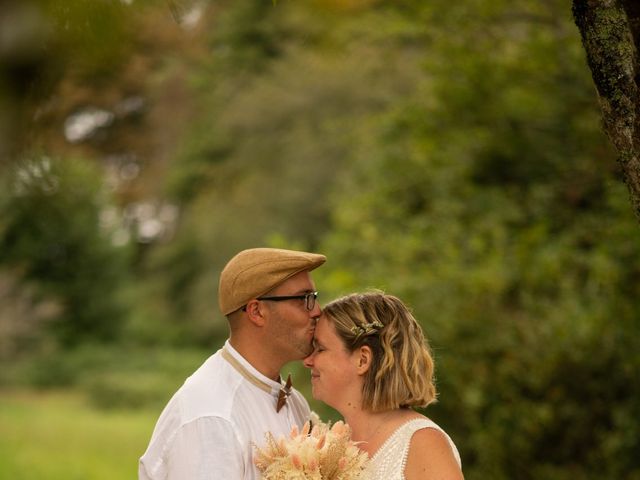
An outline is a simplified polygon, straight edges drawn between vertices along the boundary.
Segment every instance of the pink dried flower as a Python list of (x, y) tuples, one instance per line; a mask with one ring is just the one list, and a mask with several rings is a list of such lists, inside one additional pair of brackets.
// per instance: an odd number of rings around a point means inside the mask
[(343, 421), (337, 421), (331, 428), (332, 432), (338, 435), (343, 435), (347, 433), (347, 429)]
[(351, 433), (349, 426), (340, 421), (332, 425), (321, 422), (317, 415), (312, 414), (313, 427), (307, 422), (300, 432), (295, 426), (288, 438), (284, 437), (276, 440), (271, 433), (267, 433), (265, 447), (256, 447), (254, 463), (262, 475), (263, 480), (364, 480), (364, 472), (368, 462), (368, 455), (359, 449), (350, 437)]

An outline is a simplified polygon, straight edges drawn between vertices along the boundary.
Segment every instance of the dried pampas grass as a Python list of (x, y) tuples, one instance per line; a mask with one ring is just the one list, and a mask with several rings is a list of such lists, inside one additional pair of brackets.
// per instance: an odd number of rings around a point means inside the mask
[(364, 480), (364, 471), (368, 461), (368, 455), (357, 447), (356, 443), (351, 440), (351, 428), (341, 420), (332, 425), (321, 422), (317, 415), (312, 414), (312, 419), (306, 422), (301, 432), (294, 426), (289, 437), (276, 439), (269, 431), (266, 435), (266, 445), (262, 448), (256, 447), (254, 461), (264, 480)]

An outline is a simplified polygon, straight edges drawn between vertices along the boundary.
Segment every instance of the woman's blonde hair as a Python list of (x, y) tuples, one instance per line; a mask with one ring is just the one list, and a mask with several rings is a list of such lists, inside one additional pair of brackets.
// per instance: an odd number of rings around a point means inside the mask
[(372, 365), (365, 375), (363, 389), (363, 408), (375, 412), (404, 407), (424, 407), (436, 401), (436, 389), (434, 383), (434, 362), (427, 342), (420, 326), (407, 307), (397, 297), (377, 291), (352, 294), (333, 301), (324, 307), (323, 313), (334, 325), (339, 336), (348, 350), (353, 351), (365, 345), (369, 347), (373, 354)]

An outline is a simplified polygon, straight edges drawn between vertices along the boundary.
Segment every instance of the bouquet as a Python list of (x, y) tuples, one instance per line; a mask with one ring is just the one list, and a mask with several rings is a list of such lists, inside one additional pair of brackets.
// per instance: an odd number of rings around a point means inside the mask
[(341, 420), (332, 425), (320, 421), (317, 415), (313, 414), (311, 421), (306, 422), (301, 432), (295, 426), (288, 438), (275, 439), (270, 431), (266, 435), (266, 444), (263, 449), (257, 447), (254, 461), (264, 480), (364, 480), (364, 473), (368, 460), (368, 454), (360, 450), (351, 439), (351, 428)]

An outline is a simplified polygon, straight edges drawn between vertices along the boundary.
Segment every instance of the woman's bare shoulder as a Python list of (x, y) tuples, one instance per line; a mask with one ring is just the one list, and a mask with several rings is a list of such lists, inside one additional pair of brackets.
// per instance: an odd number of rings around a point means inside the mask
[(463, 476), (447, 438), (445, 434), (436, 428), (423, 428), (416, 431), (413, 435), (411, 440), (409, 452), (405, 469), (405, 476), (406, 480), (462, 480)]

